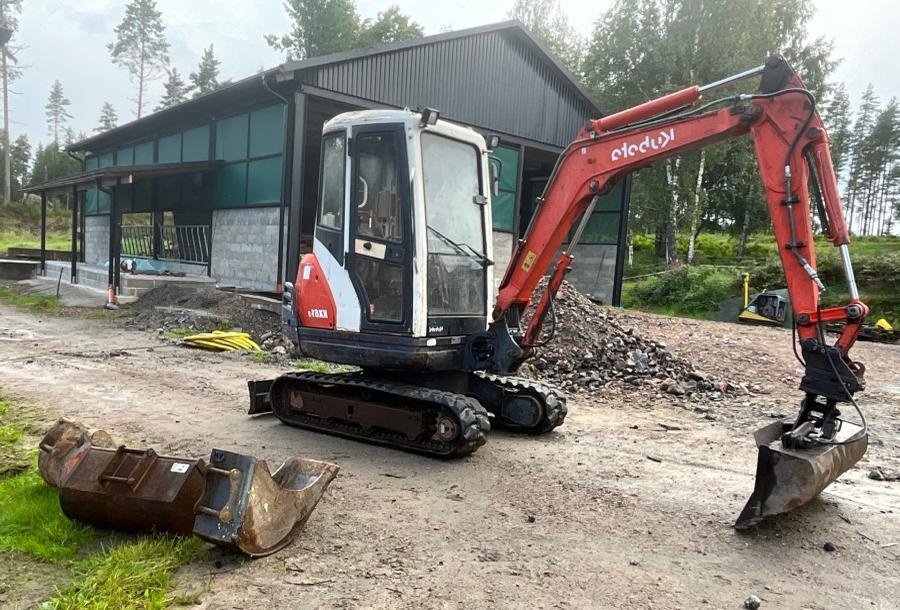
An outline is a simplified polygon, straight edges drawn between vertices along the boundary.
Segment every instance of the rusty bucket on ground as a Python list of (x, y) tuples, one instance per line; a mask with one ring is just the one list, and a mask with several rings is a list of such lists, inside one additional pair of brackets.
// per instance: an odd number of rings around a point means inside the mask
[(206, 474), (205, 491), (197, 506), (197, 516), (193, 530), (194, 534), (210, 542), (235, 547), (252, 558), (267, 555), (284, 548), (302, 528), (339, 469), (336, 465), (311, 459), (290, 458), (271, 474), (265, 461), (241, 454), (216, 449), (212, 452)]
[(209, 464), (200, 459), (161, 456), (152, 449), (140, 450), (117, 446), (105, 431), (90, 432), (81, 425), (61, 419), (45, 435), (40, 444), (39, 471), (46, 482), (59, 489), (60, 505), (67, 516), (99, 527), (136, 532), (166, 532), (187, 536), (194, 534), (210, 542), (235, 548), (251, 556), (268, 555), (286, 546), (304, 525), (338, 470), (336, 465), (304, 458), (289, 458), (274, 474), (270, 474), (266, 462), (250, 456), (214, 449)]
[(766, 517), (790, 511), (808, 502), (861, 459), (867, 448), (868, 434), (861, 434), (862, 427), (843, 420), (832, 444), (818, 444), (810, 448), (792, 449), (782, 447), (781, 436), (792, 428), (793, 421), (779, 421), (757, 430), (754, 437), (759, 450), (754, 490), (734, 525), (735, 529), (745, 529), (758, 524)]
[(92, 446), (101, 447), (114, 447), (115, 443), (105, 431), (99, 430), (91, 434), (86, 428), (79, 424), (65, 419), (60, 419), (50, 428), (41, 441), (39, 445), (38, 465), (41, 476), (49, 485), (59, 488), (79, 464)]

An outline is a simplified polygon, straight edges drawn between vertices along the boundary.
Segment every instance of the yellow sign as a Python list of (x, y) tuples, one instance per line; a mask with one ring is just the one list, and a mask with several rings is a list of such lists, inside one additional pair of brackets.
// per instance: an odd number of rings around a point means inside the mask
[(528, 251), (522, 265), (522, 269), (526, 272), (530, 270), (533, 265), (536, 258), (536, 253), (533, 251)]

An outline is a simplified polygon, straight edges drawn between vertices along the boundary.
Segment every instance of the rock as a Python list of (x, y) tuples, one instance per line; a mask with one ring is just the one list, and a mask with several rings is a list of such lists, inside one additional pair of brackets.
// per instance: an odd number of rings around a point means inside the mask
[(682, 384), (678, 383), (672, 383), (665, 388), (665, 391), (670, 394), (678, 396), (684, 396), (687, 392), (686, 388)]
[(868, 478), (878, 481), (896, 481), (900, 476), (897, 472), (885, 470), (881, 467), (875, 467), (869, 471)]
[(837, 549), (836, 548), (833, 544), (829, 542), (825, 542), (823, 546), (823, 549), (827, 552), (833, 552)]
[(748, 610), (758, 610), (762, 604), (762, 600), (758, 597), (754, 595), (750, 595), (744, 602), (744, 608)]
[(274, 347), (272, 350), (272, 354), (278, 355), (282, 355), (286, 354), (286, 350), (284, 346), (279, 345), (279, 346)]
[(535, 523), (536, 519), (537, 518), (533, 515), (528, 515), (527, 520), (528, 523)]

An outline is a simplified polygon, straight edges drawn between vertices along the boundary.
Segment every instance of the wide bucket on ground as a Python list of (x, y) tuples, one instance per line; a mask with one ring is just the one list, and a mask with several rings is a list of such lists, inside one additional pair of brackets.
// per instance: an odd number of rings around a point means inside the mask
[(868, 434), (861, 434), (862, 427), (843, 420), (834, 440), (836, 444), (819, 444), (810, 448), (798, 449), (787, 449), (782, 446), (781, 436), (792, 428), (793, 421), (779, 421), (757, 430), (754, 437), (759, 450), (754, 490), (733, 527), (737, 529), (746, 529), (759, 523), (766, 517), (790, 511), (808, 502), (861, 459), (867, 450)]

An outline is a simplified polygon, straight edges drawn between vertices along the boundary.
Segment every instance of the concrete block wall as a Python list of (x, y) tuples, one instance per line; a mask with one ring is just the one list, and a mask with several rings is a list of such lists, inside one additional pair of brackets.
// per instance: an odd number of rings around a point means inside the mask
[(494, 267), (493, 271), (494, 289), (494, 295), (496, 293), (510, 260), (514, 241), (512, 233), (506, 233), (494, 231), (492, 234)]
[(212, 220), (211, 274), (220, 285), (233, 286), (251, 290), (270, 291), (276, 289), (277, 273), (279, 214), (279, 207), (262, 207), (256, 208), (214, 210)]
[(108, 259), (109, 237), (109, 215), (85, 216), (84, 235), (85, 251), (84, 253), (85, 263), (95, 265), (103, 265)]

